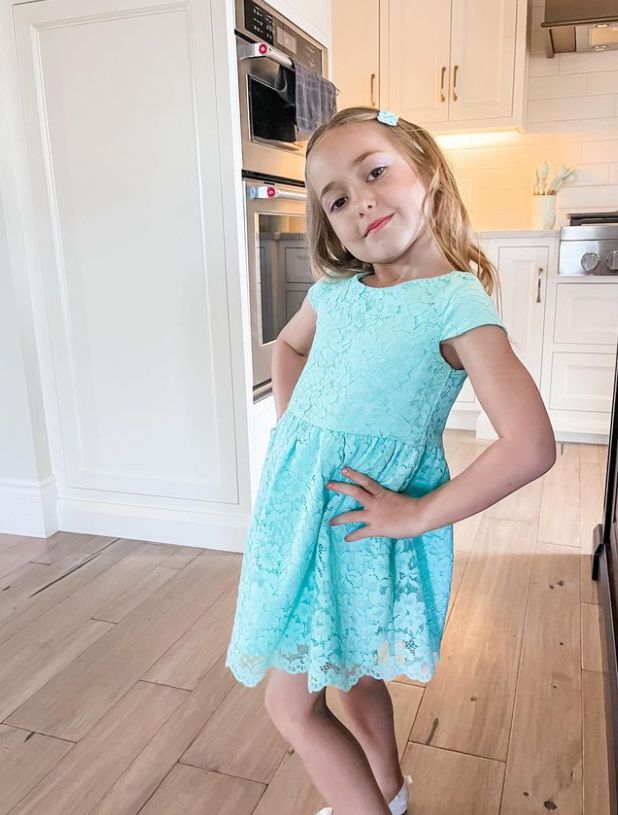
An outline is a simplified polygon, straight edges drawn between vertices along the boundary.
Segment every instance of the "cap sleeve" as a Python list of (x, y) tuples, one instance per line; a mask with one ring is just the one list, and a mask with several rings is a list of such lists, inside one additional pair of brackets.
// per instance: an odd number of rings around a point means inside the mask
[(490, 324), (499, 326), (508, 334), (507, 330), (497, 310), (493, 300), (488, 294), (479, 279), (472, 273), (464, 273), (457, 278), (456, 284), (447, 295), (447, 301), (443, 308), (440, 340), (446, 340), (457, 336), (477, 327)]
[(308, 288), (306, 296), (313, 309), (317, 312), (323, 294), (324, 278), (321, 278)]

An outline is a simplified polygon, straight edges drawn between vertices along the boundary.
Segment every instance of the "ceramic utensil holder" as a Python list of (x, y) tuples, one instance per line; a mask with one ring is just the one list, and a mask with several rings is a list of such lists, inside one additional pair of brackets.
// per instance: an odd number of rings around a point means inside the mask
[(553, 229), (556, 218), (556, 194), (552, 195), (536, 195), (532, 197), (532, 212), (533, 228), (545, 230)]

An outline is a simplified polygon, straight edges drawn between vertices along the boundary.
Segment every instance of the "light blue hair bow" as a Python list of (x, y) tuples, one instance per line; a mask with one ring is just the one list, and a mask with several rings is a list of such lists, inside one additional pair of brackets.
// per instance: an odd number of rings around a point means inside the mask
[(377, 119), (384, 124), (392, 126), (397, 126), (399, 116), (391, 112), (383, 110), (380, 110), (377, 115)]

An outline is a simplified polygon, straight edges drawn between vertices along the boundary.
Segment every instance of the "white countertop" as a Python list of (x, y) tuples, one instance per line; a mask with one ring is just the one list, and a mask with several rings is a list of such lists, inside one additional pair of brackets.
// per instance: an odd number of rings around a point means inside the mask
[(480, 238), (490, 239), (491, 238), (537, 238), (552, 237), (559, 238), (560, 230), (558, 227), (550, 230), (531, 229), (521, 230), (481, 230), (474, 233)]

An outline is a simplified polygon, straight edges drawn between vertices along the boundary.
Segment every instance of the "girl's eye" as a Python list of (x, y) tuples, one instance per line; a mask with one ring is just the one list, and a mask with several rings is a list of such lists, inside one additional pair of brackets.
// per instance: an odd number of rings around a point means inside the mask
[[(370, 171), (370, 176), (374, 173), (375, 173), (379, 170), (384, 170), (387, 168), (384, 166), (379, 166)], [(380, 177), (383, 173), (381, 173), (377, 176), (374, 176), (374, 178), (376, 177)]]
[(331, 212), (336, 210), (340, 208), (335, 205), (339, 202), (344, 200), (343, 198), (339, 198), (334, 201), (331, 206), (330, 209)]

